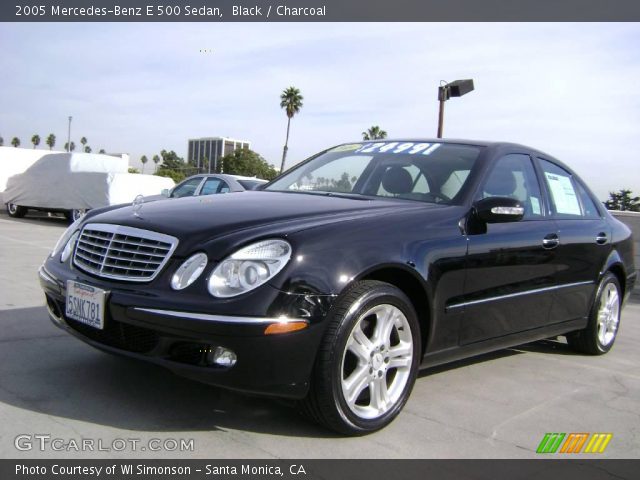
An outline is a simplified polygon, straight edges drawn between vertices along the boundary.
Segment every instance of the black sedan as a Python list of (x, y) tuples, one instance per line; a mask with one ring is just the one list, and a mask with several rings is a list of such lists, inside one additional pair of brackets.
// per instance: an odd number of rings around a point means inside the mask
[(517, 144), (467, 141), (402, 140), (344, 144), (325, 151), (294, 167), (258, 191), (216, 198), (196, 197), (91, 211), (66, 231), (39, 272), (51, 319), (60, 327), (97, 348), (160, 364), (183, 376), (232, 389), (294, 399), (313, 420), (344, 434), (360, 434), (377, 430), (392, 421), (406, 403), (420, 368), (562, 334), (577, 351), (595, 355), (607, 353), (614, 345), (623, 305), (636, 280), (630, 230), (607, 212), (576, 174), (548, 154)]

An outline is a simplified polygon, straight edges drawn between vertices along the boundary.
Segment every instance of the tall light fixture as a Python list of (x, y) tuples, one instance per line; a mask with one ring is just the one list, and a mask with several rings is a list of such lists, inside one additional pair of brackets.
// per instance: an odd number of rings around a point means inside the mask
[(448, 83), (442, 81), (438, 89), (439, 111), (437, 138), (442, 138), (444, 118), (444, 103), (451, 97), (459, 97), (474, 90), (474, 84), (472, 79), (465, 79), (463, 80), (458, 80)]
[(68, 119), (68, 135), (67, 150), (68, 154), (71, 150), (70, 151), (71, 143), (70, 136), (71, 128), (72, 116), (69, 116)]

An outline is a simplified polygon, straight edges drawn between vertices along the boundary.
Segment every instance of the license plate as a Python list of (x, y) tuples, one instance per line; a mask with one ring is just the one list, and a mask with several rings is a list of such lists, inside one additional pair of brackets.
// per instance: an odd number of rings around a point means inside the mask
[(100, 330), (104, 329), (104, 320), (106, 292), (107, 291), (91, 286), (70, 280), (67, 283), (66, 308), (65, 307), (67, 317)]

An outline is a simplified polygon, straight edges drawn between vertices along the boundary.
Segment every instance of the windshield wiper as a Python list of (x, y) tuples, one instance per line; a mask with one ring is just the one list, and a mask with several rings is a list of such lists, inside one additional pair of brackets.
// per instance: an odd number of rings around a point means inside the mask
[(371, 200), (371, 198), (358, 194), (338, 192), (321, 191), (309, 190), (265, 190), (268, 191), (279, 192), (281, 193), (302, 194), (333, 197), (344, 198), (359, 200)]

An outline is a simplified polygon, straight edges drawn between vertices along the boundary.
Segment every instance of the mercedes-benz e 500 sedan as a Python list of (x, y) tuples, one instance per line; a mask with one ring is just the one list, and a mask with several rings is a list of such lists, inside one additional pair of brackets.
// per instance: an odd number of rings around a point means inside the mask
[(604, 354), (612, 348), (620, 325), (621, 309), (636, 280), (631, 235), (628, 228), (611, 216), (572, 170), (549, 155), (522, 145), (465, 141), (400, 140), (346, 144), (331, 148), (294, 167), (258, 191), (235, 195), (188, 198), (91, 211), (64, 233), (39, 272), (50, 315), (58, 326), (95, 347), (160, 364), (185, 377), (236, 390), (295, 399), (312, 419), (345, 434), (369, 433), (386, 425), (403, 409), (420, 368), (544, 338), (565, 335), (571, 347), (588, 354)]

